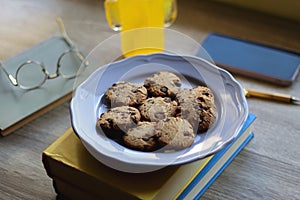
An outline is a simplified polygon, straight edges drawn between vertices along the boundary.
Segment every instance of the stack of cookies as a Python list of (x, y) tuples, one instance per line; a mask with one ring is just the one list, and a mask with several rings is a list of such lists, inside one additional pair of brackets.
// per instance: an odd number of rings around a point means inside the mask
[(101, 128), (108, 137), (129, 148), (142, 151), (153, 151), (161, 149), (168, 150), (178, 150), (186, 148), (192, 145), (196, 134), (204, 132), (208, 130), (214, 122), (216, 118), (216, 110), (213, 94), (209, 88), (204, 86), (199, 86), (191, 88), (180, 89), (182, 82), (178, 76), (170, 72), (162, 71), (164, 72), (158, 72), (145, 79), (144, 84), (140, 84), (121, 81), (113, 84), (105, 93), (105, 98), (109, 108), (106, 112), (102, 113), (97, 122), (97, 127)]

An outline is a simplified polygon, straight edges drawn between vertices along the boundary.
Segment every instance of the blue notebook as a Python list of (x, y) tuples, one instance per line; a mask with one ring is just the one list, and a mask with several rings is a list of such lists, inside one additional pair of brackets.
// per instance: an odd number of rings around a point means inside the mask
[[(296, 78), (300, 69), (300, 55), (296, 53), (287, 51), (269, 46), (235, 38), (215, 33), (211, 33), (206, 37), (202, 43), (202, 46), (206, 51), (214, 62), (219, 66), (235, 74), (238, 74), (282, 86), (289, 86)], [(201, 56), (199, 52), (197, 56)]]
[(249, 126), (253, 123), (256, 118), (255, 114), (249, 114), (249, 115), (245, 124), (238, 136), (232, 143), (222, 150), (213, 156), (203, 169), (197, 174), (194, 178), (185, 188), (180, 194), (175, 197), (177, 199), (199, 199), (209, 187), (222, 172), (254, 136), (254, 133), (248, 130)]

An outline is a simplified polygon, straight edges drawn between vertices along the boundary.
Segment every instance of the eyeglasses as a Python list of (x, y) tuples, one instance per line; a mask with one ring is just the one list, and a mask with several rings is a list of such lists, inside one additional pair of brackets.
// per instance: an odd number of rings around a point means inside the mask
[(56, 78), (60, 76), (63, 78), (68, 79), (75, 78), (79, 69), (83, 65), (84, 67), (88, 66), (88, 62), (86, 61), (85, 57), (82, 52), (81, 52), (75, 48), (73, 42), (69, 38), (65, 31), (63, 24), (60, 18), (57, 18), (57, 22), (59, 26), (62, 33), (63, 37), (70, 47), (70, 48), (62, 53), (58, 58), (56, 66), (56, 72), (53, 74), (49, 74), (44, 63), (34, 60), (28, 60), (19, 65), (16, 72), (15, 76), (9, 73), (5, 68), (2, 62), (0, 62), (0, 69), (2, 69), (12, 84), (26, 90), (35, 89), (43, 85), (48, 79), (52, 79)]
[(73, 49), (69, 49), (61, 54), (58, 59), (56, 66), (56, 71), (54, 74), (50, 74), (46, 69), (45, 64), (39, 61), (33, 60), (28, 60), (21, 64), (19, 66), (16, 72), (15, 76), (9, 73), (4, 67), (3, 63), (0, 61), (0, 67), (4, 72), (12, 84), (26, 90), (35, 89), (41, 86), (45, 83), (47, 79), (52, 79), (56, 78), (60, 76), (66, 79), (70, 79), (76, 77), (78, 71), (82, 62), (84, 66), (87, 66), (88, 64), (84, 56), (80, 51)]

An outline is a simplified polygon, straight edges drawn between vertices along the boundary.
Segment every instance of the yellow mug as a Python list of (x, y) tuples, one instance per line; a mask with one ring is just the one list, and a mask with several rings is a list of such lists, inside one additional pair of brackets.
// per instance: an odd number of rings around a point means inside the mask
[(121, 31), (121, 44), (122, 52), (126, 57), (139, 54), (145, 54), (162, 51), (164, 47), (164, 33), (163, 28), (168, 27), (174, 22), (177, 16), (177, 5), (176, 0), (105, 0), (105, 7), (107, 22), (112, 29), (116, 31)]

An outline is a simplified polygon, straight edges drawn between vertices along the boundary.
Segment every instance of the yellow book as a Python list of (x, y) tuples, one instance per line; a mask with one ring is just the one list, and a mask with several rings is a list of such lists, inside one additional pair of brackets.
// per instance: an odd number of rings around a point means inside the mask
[(178, 191), (192, 180), (195, 175), (195, 171), (200, 171), (211, 158), (211, 157), (184, 165), (166, 167), (157, 171), (139, 174), (121, 172), (108, 167), (102, 164), (89, 154), (79, 139), (75, 134), (72, 129), (69, 129), (43, 152), (43, 162), (48, 175), (55, 180), (58, 179), (58, 183), (75, 185), (78, 189), (103, 197), (114, 199), (122, 198), (123, 199), (154, 199), (162, 191), (168, 191), (168, 196), (170, 197), (175, 196)]

